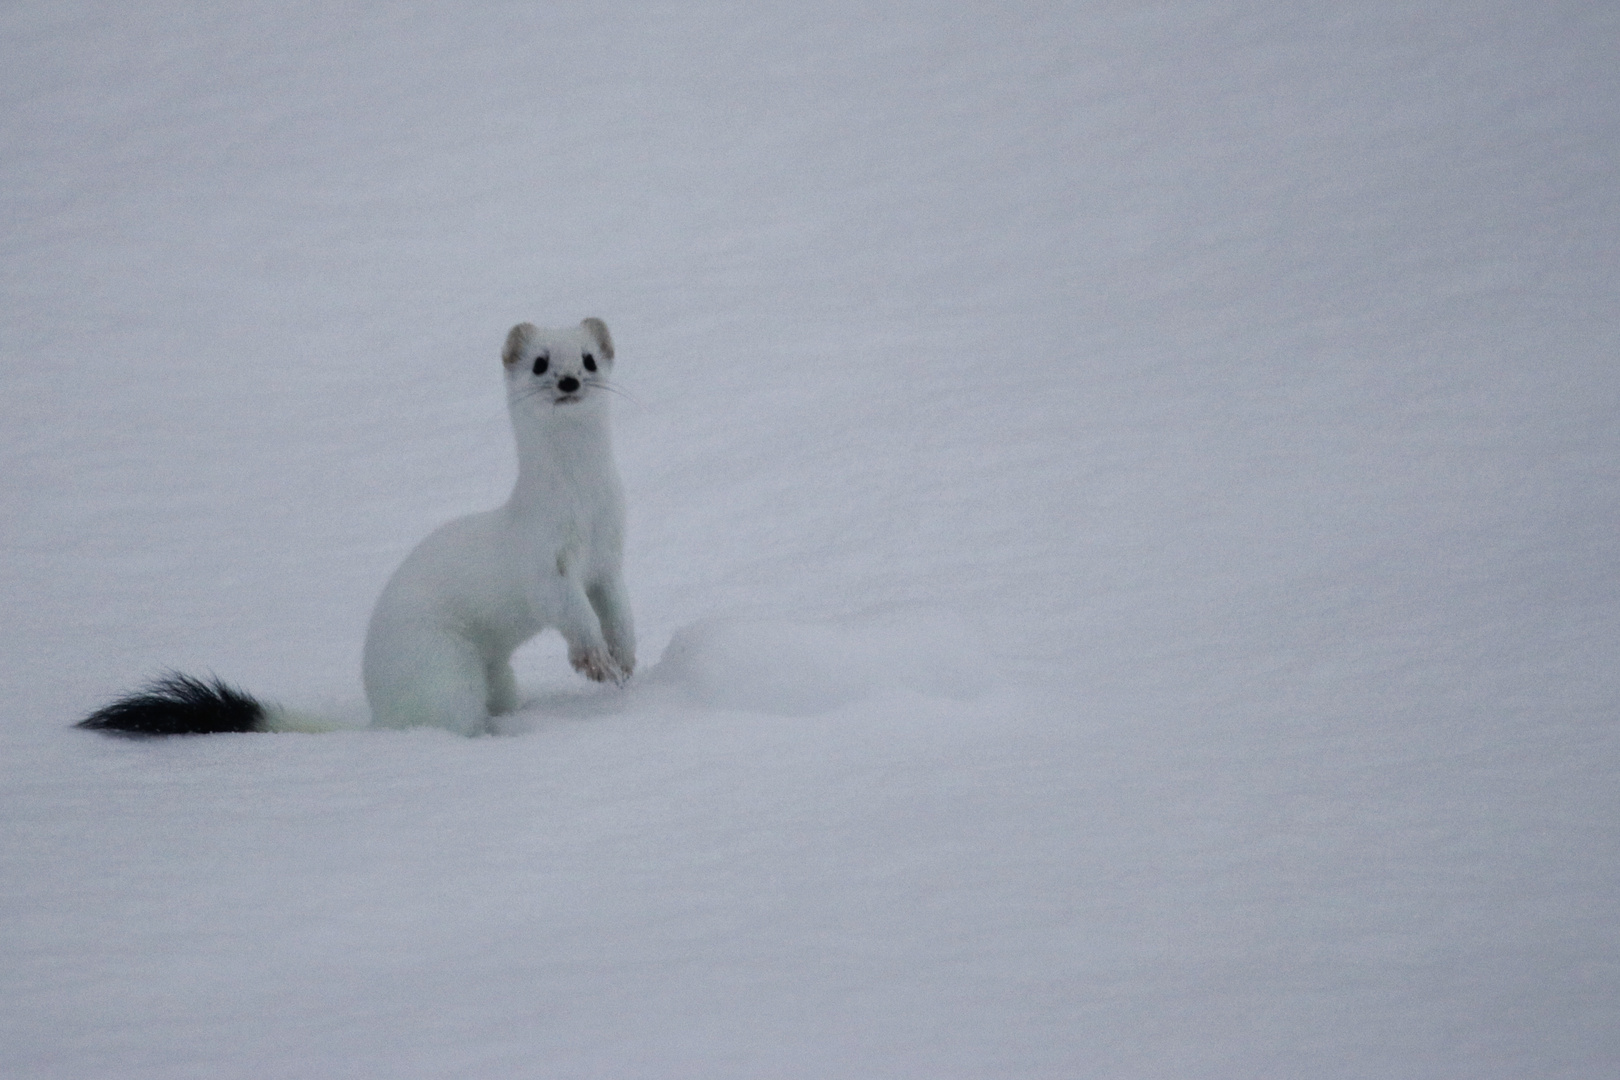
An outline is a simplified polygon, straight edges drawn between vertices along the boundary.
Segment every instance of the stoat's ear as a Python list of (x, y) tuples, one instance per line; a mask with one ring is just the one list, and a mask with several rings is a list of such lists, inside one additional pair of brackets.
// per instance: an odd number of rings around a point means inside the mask
[(611, 336), (605, 323), (599, 318), (591, 317), (582, 320), (581, 325), (594, 339), (598, 349), (604, 359), (610, 361), (614, 359), (614, 348)]
[(522, 358), (522, 354), (531, 336), (538, 331), (534, 325), (525, 322), (514, 326), (508, 333), (502, 354), (503, 363), (508, 367), (513, 366)]

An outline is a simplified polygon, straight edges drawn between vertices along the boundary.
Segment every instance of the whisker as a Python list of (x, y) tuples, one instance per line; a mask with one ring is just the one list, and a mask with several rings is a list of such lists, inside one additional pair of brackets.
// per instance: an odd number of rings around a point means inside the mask
[(598, 377), (593, 377), (584, 381), (583, 385), (591, 388), (604, 390), (616, 394), (629, 401), (639, 404), (638, 398), (614, 384)]
[(520, 402), (537, 395), (548, 392), (551, 388), (545, 385), (541, 385), (525, 391), (517, 395), (513, 399), (514, 402)]
[[(619, 396), (632, 403), (639, 404), (639, 399), (617, 385), (598, 376), (581, 379), (582, 388), (605, 391)], [(554, 380), (549, 381), (524, 390), (514, 395), (511, 400), (514, 404), (537, 395), (556, 396), (557, 390)]]

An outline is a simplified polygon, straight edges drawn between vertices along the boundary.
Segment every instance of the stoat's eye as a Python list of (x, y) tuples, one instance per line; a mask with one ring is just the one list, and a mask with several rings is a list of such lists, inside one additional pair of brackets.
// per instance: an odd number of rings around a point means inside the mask
[(597, 365), (593, 355), (589, 353), (584, 353), (582, 359), (583, 367), (588, 371), (595, 372), (597, 369)]
[(544, 374), (547, 370), (549, 362), (549, 354), (543, 350), (535, 359), (532, 372), (536, 375)]

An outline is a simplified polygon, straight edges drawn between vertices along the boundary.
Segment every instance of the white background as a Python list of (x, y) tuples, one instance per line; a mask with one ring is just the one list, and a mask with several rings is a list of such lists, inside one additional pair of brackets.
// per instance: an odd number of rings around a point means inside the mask
[[(1620, 1061), (1620, 361), (1620, 8), (1580, 2), (861, 3), (95, 4), (51, 0), (0, 9), (0, 1073), (13, 1078), (599, 1077), (1601, 1077)], [(503, 500), (514, 474), (497, 354), (511, 323), (566, 324), (600, 315), (618, 339), (616, 430), (631, 511), (627, 574), (641, 630), (642, 675), (620, 692), (572, 676), (554, 635), (519, 655), (528, 706), (490, 739), (423, 732), (115, 740), (72, 729), (83, 714), (165, 668), (218, 675), (285, 704), (364, 722), (357, 666), (369, 606), (398, 559), (437, 523)]]

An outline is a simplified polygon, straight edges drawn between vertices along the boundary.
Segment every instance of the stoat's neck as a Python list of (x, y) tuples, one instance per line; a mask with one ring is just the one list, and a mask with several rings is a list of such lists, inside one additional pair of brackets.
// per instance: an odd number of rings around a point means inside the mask
[(560, 490), (598, 484), (615, 475), (606, 402), (589, 401), (559, 406), (546, 405), (535, 411), (527, 407), (532, 402), (523, 402), (511, 409), (519, 469), (511, 501), (516, 505), (553, 500)]

